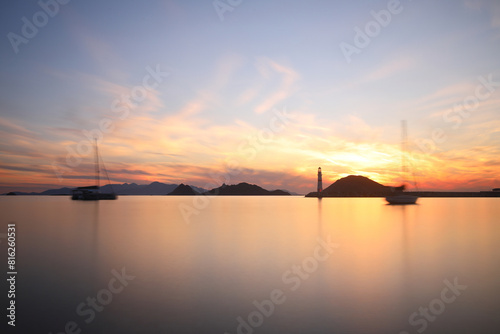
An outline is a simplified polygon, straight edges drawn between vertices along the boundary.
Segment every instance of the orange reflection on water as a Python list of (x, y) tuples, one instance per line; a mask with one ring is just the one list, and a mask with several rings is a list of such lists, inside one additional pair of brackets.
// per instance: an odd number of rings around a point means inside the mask
[[(489, 326), (497, 321), (487, 315), (500, 307), (495, 297), (500, 291), (498, 284), (500, 252), (496, 251), (500, 240), (498, 221), (500, 210), (497, 198), (421, 198), (416, 206), (389, 206), (380, 198), (325, 198), (321, 199), (297, 197), (208, 197), (205, 206), (193, 202), (194, 197), (148, 196), (122, 196), (116, 201), (86, 202), (72, 201), (64, 197), (4, 197), (0, 202), (6, 220), (18, 222), (18, 232), (24, 242), (20, 252), (25, 262), (27, 286), (33, 286), (25, 302), (40, 295), (36, 282), (48, 282), (43, 290), (58, 295), (51, 303), (56, 309), (60, 303), (77, 305), (83, 298), (107, 285), (111, 269), (125, 268), (136, 278), (100, 318), (102, 323), (115, 325), (126, 334), (150, 328), (189, 332), (236, 332), (238, 317), (245, 318), (255, 310), (254, 302), (266, 300), (274, 289), (282, 290), (286, 302), (276, 306), (273, 316), (265, 319), (260, 331), (298, 333), (314, 330), (319, 332), (398, 333), (404, 330), (414, 333), (417, 328), (408, 322), (409, 316), (439, 296), (446, 280), (455, 280), (469, 287), (435, 322), (429, 323), (430, 332), (466, 333), (478, 318)], [(324, 260), (315, 259), (315, 251), (320, 244), (318, 240), (339, 244), (330, 254), (321, 249)], [(196, 209), (187, 222), (180, 209), (184, 204)], [(43, 309), (32, 309), (48, 318)], [(118, 319), (129, 319), (121, 326)]]

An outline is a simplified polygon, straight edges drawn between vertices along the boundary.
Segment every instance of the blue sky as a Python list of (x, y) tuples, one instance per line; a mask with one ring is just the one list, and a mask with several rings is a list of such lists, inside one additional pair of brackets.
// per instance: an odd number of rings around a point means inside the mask
[[(487, 0), (443, 1), (271, 1), (231, 1), (235, 6), (220, 17), (212, 1), (72, 1), (59, 6), (58, 12), (15, 52), (7, 34), (22, 35), (23, 16), (30, 20), (42, 9), (36, 1), (3, 2), (1, 11), (0, 28), (4, 38), (1, 44), (0, 147), (1, 190), (16, 188), (39, 190), (54, 186), (84, 184), (91, 168), (84, 153), (78, 166), (67, 166), (68, 148), (86, 139), (81, 131), (95, 129), (103, 118), (113, 119), (115, 128), (103, 137), (100, 146), (115, 182), (188, 182), (203, 187), (229, 158), (237, 159), (244, 170), (230, 177), (230, 183), (246, 181), (303, 192), (313, 188), (315, 169), (322, 165), (328, 182), (349, 174), (362, 174), (384, 183), (398, 183), (400, 120), (408, 119), (412, 156), (424, 188), (482, 189), (499, 185), (498, 169), (500, 148), (499, 95), (497, 87), (464, 117), (449, 111), (477, 90), (481, 77), (500, 83), (500, 2)], [(122, 121), (110, 107), (113, 101), (142, 83), (148, 69), (158, 67), (170, 74)], [(256, 157), (238, 157), (238, 149), (246, 140), (268, 126), (274, 110), (286, 110), (295, 118), (286, 128), (258, 147)], [(364, 29), (375, 21), (372, 12), (387, 12), (391, 6), (398, 9), (387, 24), (348, 62), (340, 46), (345, 43), (355, 46), (355, 28)], [(437, 128), (447, 136), (431, 150), (422, 149), (422, 140), (429, 140)], [(67, 168), (62, 179), (54, 173), (54, 165)], [(449, 118), (460, 117), (460, 125), (456, 130)]]

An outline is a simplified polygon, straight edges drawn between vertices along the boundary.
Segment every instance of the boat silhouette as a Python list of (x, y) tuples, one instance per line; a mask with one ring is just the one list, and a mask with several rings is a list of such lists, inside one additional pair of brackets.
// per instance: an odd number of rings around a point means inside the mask
[(117, 195), (113, 191), (110, 193), (100, 193), (100, 167), (101, 163), (107, 179), (109, 184), (110, 184), (109, 178), (104, 163), (101, 161), (98, 150), (97, 141), (95, 138), (94, 148), (95, 158), (95, 177), (96, 185), (80, 187), (78, 187), (72, 190), (72, 200), (113, 200), (117, 199)]
[(402, 140), (401, 149), (402, 159), (401, 161), (402, 165), (401, 174), (403, 181), (403, 185), (394, 189), (394, 194), (386, 197), (386, 201), (390, 204), (396, 205), (417, 204), (418, 196), (412, 194), (404, 191), (405, 187), (406, 173), (407, 175), (408, 169), (406, 163), (406, 158), (407, 136), (407, 126), (406, 121), (403, 120), (401, 123), (402, 129)]

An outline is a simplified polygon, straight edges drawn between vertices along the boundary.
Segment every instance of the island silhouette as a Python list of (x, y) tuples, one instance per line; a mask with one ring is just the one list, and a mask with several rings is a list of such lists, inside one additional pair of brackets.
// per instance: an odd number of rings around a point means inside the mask
[(168, 193), (168, 195), (181, 196), (188, 196), (197, 195), (201, 194), (199, 192), (195, 192), (191, 186), (181, 183), (181, 184), (176, 187), (172, 192)]
[(250, 195), (290, 195), (290, 193), (286, 191), (280, 190), (274, 190), (270, 191), (263, 188), (257, 185), (244, 182), (234, 185), (229, 185), (223, 184), (221, 187), (215, 188), (202, 194), (205, 195), (218, 195), (227, 196)]
[[(184, 183), (178, 184), (167, 184), (155, 181), (147, 185), (139, 185), (135, 183), (114, 184), (110, 184), (100, 187), (103, 192), (112, 191), (118, 195), (182, 195), (186, 196), (201, 195), (285, 195), (290, 195), (290, 192), (283, 190), (267, 190), (257, 185), (244, 182), (234, 185), (229, 185), (223, 184), (222, 186), (209, 190)], [(62, 187), (64, 188), (46, 190), (42, 192), (20, 192), (12, 191), (6, 194), (1, 195), (37, 195), (68, 196), (72, 194), (72, 190), (76, 187)]]
[[(389, 196), (404, 190), (404, 186), (385, 186), (364, 176), (358, 175), (349, 175), (349, 176), (336, 180), (335, 182), (320, 192), (311, 192), (304, 196), (307, 197), (384, 197)], [(438, 191), (410, 191), (404, 192), (420, 197), (500, 197), (500, 192), (495, 188), (490, 191), (470, 192)]]
[[(389, 187), (376, 182), (366, 177), (358, 175), (350, 175), (336, 181), (321, 192), (322, 197), (379, 197), (391, 194), (394, 190)], [(316, 192), (311, 192), (305, 196), (308, 197), (316, 197), (321, 193)]]

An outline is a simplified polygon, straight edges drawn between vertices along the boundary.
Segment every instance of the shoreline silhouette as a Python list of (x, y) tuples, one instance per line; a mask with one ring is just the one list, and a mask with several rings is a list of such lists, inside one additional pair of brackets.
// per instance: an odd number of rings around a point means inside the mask
[[(225, 185), (209, 190), (184, 183), (178, 184), (167, 184), (155, 181), (146, 185), (139, 185), (135, 183), (113, 184), (111, 185), (117, 194), (122, 196), (133, 195), (153, 196), (176, 195), (190, 196), (207, 195), (237, 196), (246, 195), (260, 196), (273, 195), (302, 195), (286, 190), (267, 190), (257, 185), (244, 182), (233, 185)], [(402, 188), (398, 187), (385, 186), (366, 177), (358, 175), (351, 175), (339, 179), (323, 190), (319, 196), (317, 191), (307, 193), (304, 197), (384, 197), (393, 194)], [(420, 197), (500, 197), (500, 188), (494, 188), (488, 191), (408, 191), (404, 193), (413, 194)], [(1, 194), (1, 196), (25, 195), (40, 196), (70, 196), (72, 191), (75, 187), (65, 187), (56, 189), (50, 189), (40, 192), (26, 192), (12, 191)], [(102, 186), (104, 192), (108, 186)]]

